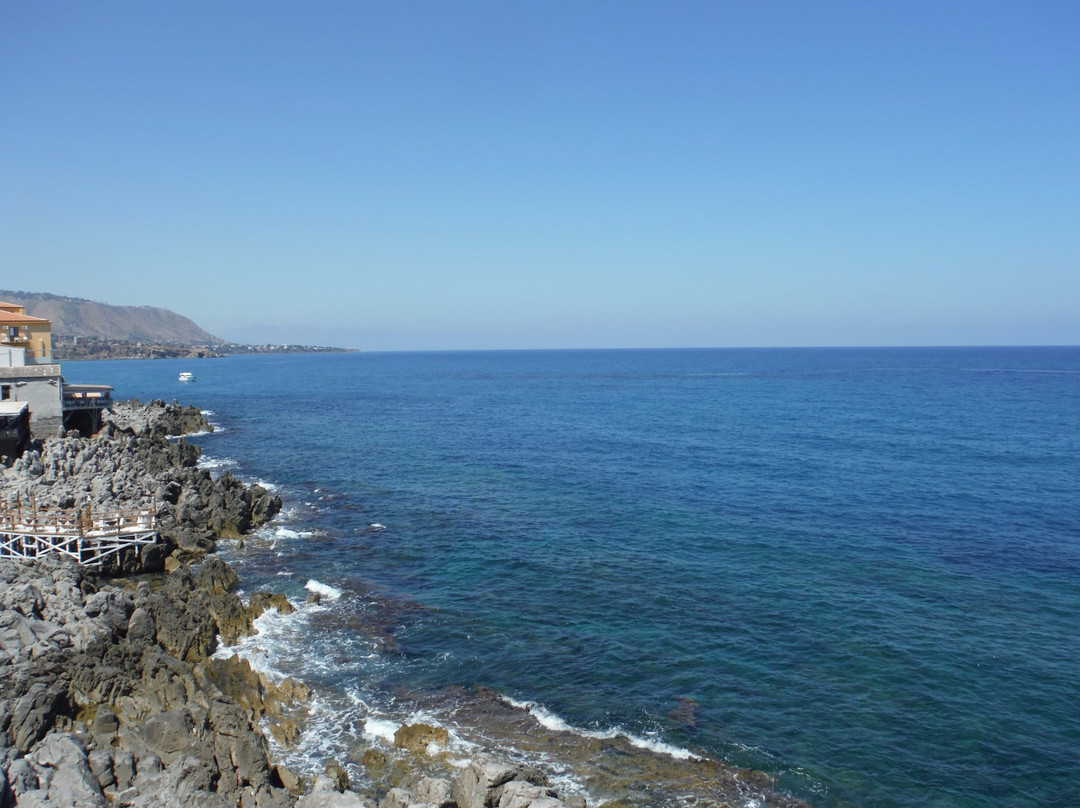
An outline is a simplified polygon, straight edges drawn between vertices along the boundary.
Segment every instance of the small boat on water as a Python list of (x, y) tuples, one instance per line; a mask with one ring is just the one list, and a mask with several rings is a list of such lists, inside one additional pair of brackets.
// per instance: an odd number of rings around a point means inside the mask
[(184, 371), (179, 373), (178, 380), (182, 382), (191, 382), (196, 381), (196, 377), (193, 373)]

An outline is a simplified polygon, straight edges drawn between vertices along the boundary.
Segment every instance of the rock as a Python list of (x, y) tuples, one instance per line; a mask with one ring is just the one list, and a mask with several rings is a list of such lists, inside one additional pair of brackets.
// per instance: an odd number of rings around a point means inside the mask
[(141, 607), (134, 609), (130, 615), (126, 632), (128, 639), (133, 643), (144, 644), (154, 641), (156, 634), (156, 628), (153, 618), (149, 612)]
[(283, 787), (292, 793), (298, 794), (304, 789), (305, 783), (304, 779), (299, 775), (290, 769), (279, 763), (275, 768), (275, 772)]
[(395, 746), (420, 754), (426, 754), (430, 744), (435, 744), (444, 748), (448, 744), (449, 736), (448, 731), (444, 728), (422, 724), (402, 725), (395, 733), (394, 738)]
[(37, 773), (26, 758), (21, 758), (13, 761), (8, 767), (7, 776), (8, 786), (14, 796), (18, 797), (29, 791), (37, 790), (40, 784)]
[(115, 714), (106, 707), (102, 707), (97, 713), (93, 720), (91, 727), (91, 733), (96, 740), (101, 744), (106, 746), (110, 745), (119, 727), (119, 723)]
[(412, 795), (405, 789), (395, 787), (389, 790), (379, 804), (378, 808), (408, 808), (413, 802)]
[(299, 743), (303, 733), (302, 724), (297, 719), (287, 716), (279, 716), (268, 720), (268, 729), (272, 737), (280, 744), (285, 747), (294, 747)]
[(99, 783), (92, 771), (87, 758), (87, 752), (81, 741), (73, 734), (57, 733), (49, 736), (25, 758), (38, 775), (39, 787), (36, 795), (33, 791), (24, 793), (19, 800), (20, 805), (32, 804), (37, 801), (44, 806), (78, 806), (82, 808), (106, 808), (107, 804)]
[(154, 752), (167, 767), (172, 761), (187, 753), (192, 743), (192, 737), (195, 728), (191, 717), (186, 710), (176, 709), (149, 716), (142, 725), (141, 733), (147, 748)]
[(144, 778), (142, 774), (137, 778), (138, 795), (128, 803), (134, 808), (231, 808), (227, 802), (212, 790), (213, 784), (210, 774), (203, 762), (191, 756), (182, 756), (163, 771)]
[(283, 593), (253, 592), (249, 598), (248, 611), (252, 619), (259, 617), (270, 608), (276, 608), (279, 614), (283, 615), (292, 614), (296, 610)]
[(102, 789), (109, 788), (116, 785), (116, 778), (113, 769), (113, 759), (111, 754), (104, 749), (96, 749), (88, 754), (87, 758), (91, 771)]
[(29, 691), (15, 702), (11, 715), (10, 730), (14, 746), (25, 753), (36, 743), (41, 740), (52, 727), (57, 716), (67, 709), (66, 689), (56, 684), (50, 686), (43, 682), (36, 682), (30, 686)]
[(202, 565), (198, 574), (197, 585), (205, 590), (214, 594), (225, 594), (233, 590), (239, 584), (239, 577), (235, 570), (224, 562), (216, 558), (209, 558)]
[(494, 808), (499, 802), (503, 786), (517, 779), (534, 785), (547, 786), (547, 781), (543, 774), (536, 770), (522, 765), (497, 760), (488, 756), (480, 756), (472, 761), (458, 776), (453, 787), (452, 795), (459, 808)]
[(135, 776), (135, 760), (133, 755), (129, 751), (121, 749), (116, 751), (113, 756), (113, 761), (112, 765), (115, 784), (118, 789), (127, 789), (132, 783)]
[(312, 692), (310, 687), (290, 677), (286, 677), (281, 683), (277, 685), (277, 689), (287, 698), (295, 702), (300, 702), (307, 701), (311, 696)]
[(412, 790), (418, 801), (433, 805), (437, 808), (451, 808), (454, 804), (452, 783), (448, 780), (441, 778), (423, 777)]
[(362, 800), (358, 795), (351, 791), (340, 792), (335, 789), (336, 784), (333, 779), (325, 775), (319, 775), (314, 782), (312, 791), (302, 797), (297, 801), (296, 808), (372, 808), (369, 804)]
[(555, 792), (549, 788), (520, 780), (513, 780), (502, 787), (498, 803), (499, 808), (560, 808), (564, 805), (557, 797)]
[(325, 762), (324, 766), (326, 775), (332, 783), (335, 790), (341, 792), (346, 791), (350, 785), (350, 780), (348, 774), (338, 761), (332, 759)]

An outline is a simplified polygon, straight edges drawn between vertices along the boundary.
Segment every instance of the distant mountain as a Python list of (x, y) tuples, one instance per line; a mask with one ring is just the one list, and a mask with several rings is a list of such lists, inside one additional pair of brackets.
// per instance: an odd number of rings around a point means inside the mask
[(52, 333), (59, 337), (91, 337), (132, 342), (177, 343), (187, 345), (221, 344), (220, 339), (202, 329), (191, 320), (167, 309), (147, 306), (116, 306), (83, 299), (50, 294), (0, 290), (0, 300), (25, 306), (27, 314), (52, 321)]

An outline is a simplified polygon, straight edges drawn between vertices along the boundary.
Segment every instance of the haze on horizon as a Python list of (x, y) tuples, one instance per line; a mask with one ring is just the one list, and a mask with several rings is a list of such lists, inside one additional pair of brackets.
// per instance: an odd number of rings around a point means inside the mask
[(1080, 344), (1080, 104), (1078, 100), (1080, 5), (1070, 2), (755, 3), (618, 1), (521, 3), (198, 2), (182, 4), (49, 2), (0, 5), (0, 286), (172, 309), (219, 336), (243, 341), (338, 344), (372, 350), (494, 348), (1050, 344)]

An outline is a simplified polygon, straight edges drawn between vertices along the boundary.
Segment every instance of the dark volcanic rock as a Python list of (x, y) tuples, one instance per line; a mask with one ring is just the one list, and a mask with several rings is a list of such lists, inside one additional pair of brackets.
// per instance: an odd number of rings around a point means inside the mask
[(45, 442), (40, 448), (28, 451), (10, 468), (0, 471), (3, 487), (2, 500), (8, 503), (34, 504), (38, 508), (89, 509), (93, 512), (151, 509), (156, 513), (161, 541), (156, 545), (128, 551), (110, 560), (103, 573), (113, 575), (163, 571), (171, 554), (178, 563), (198, 560), (213, 550), (216, 538), (233, 538), (262, 525), (280, 512), (282, 500), (259, 485), (248, 486), (228, 473), (216, 479), (207, 471), (197, 468), (200, 449), (184, 440), (169, 439), (184, 432), (213, 430), (197, 408), (155, 401), (145, 406), (132, 401), (119, 404), (105, 416), (106, 425), (93, 439), (71, 435)]
[[(263, 595), (250, 610), (234, 592), (239, 579), (229, 565), (210, 557), (197, 567), (179, 566), (172, 574), (128, 588), (113, 587), (71, 560), (49, 555), (32, 563), (0, 562), (0, 805), (246, 806), (284, 808), (295, 801), (271, 765), (259, 720), (285, 719), (297, 699), (307, 695), (302, 686), (280, 687), (254, 673), (246, 663), (210, 659), (220, 637), (230, 644), (252, 628), (253, 617), (272, 604), (285, 611), (287, 603), (281, 596)], [(148, 405), (121, 404), (95, 438), (64, 437), (42, 443), (3, 474), (3, 500), (39, 508), (90, 508), (93, 512), (155, 508), (163, 541), (121, 558), (105, 574), (155, 571), (188, 559), (202, 559), (219, 536), (237, 534), (274, 516), (281, 500), (227, 475), (219, 481), (197, 467), (198, 447), (168, 438), (184, 431), (210, 429), (200, 411), (154, 401)]]
[[(11, 752), (0, 766), (4, 784), (19, 789), (24, 801), (59, 805), (180, 804), (186, 795), (199, 804), (248, 805), (279, 808), (292, 804), (294, 797), (282, 787), (269, 760), (266, 741), (256, 723), (270, 714), (281, 715), (303, 689), (287, 690), (259, 677), (243, 660), (210, 660), (218, 637), (250, 625), (250, 613), (233, 590), (237, 580), (234, 570), (213, 558), (197, 572), (186, 566), (166, 577), (159, 586), (140, 585), (133, 592), (110, 589), (96, 591), (85, 570), (68, 561), (50, 558), (31, 564), (4, 565), (5, 597), (0, 623), (17, 631), (33, 625), (38, 633), (20, 633), (27, 646), (14, 650), (0, 677), (0, 744)], [(56, 731), (81, 726), (74, 736)]]

